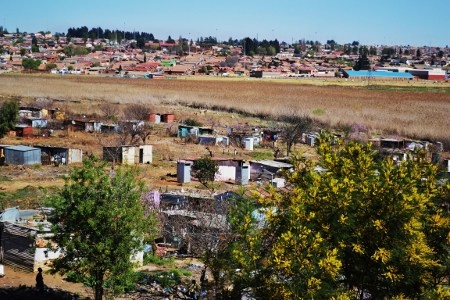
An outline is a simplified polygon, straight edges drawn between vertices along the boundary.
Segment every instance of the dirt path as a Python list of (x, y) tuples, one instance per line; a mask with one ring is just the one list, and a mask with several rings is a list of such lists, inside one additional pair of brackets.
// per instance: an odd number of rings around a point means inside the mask
[[(0, 291), (2, 291), (17, 287), (24, 286), (31, 288), (35, 287), (35, 278), (37, 273), (25, 272), (12, 268), (8, 266), (4, 266), (4, 276), (0, 278)], [(74, 294), (79, 295), (79, 299), (85, 299), (88, 297), (92, 297), (91, 289), (86, 287), (79, 283), (71, 283), (64, 280), (62, 276), (58, 275), (52, 275), (44, 272), (43, 276), (44, 278), (44, 283), (48, 288), (56, 290), (62, 290)]]

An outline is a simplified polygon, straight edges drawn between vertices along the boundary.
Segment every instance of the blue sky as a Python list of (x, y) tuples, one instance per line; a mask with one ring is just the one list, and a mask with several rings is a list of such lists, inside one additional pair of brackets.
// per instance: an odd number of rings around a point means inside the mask
[(438, 46), (443, 47), (450, 44), (449, 24), (450, 0), (425, 1), (413, 0), (380, 0), (376, 1), (364, 0), (276, 0), (229, 0), (225, 1), (203, 0), (142, 1), (126, 0), (83, 0), (71, 1), (49, 0), (18, 2), (12, 1), (1, 1), (0, 25), (15, 33), (17, 27), (20, 31), (33, 32), (41, 31), (66, 32), (69, 27), (100, 27), (104, 29), (132, 31), (142, 31), (154, 34), (155, 38), (162, 39), (184, 37), (195, 40), (199, 37), (212, 36), (225, 41), (230, 37), (240, 39), (246, 37), (290, 42), (302, 39), (324, 42), (332, 39), (341, 44), (356, 41), (369, 45), (387, 45)]

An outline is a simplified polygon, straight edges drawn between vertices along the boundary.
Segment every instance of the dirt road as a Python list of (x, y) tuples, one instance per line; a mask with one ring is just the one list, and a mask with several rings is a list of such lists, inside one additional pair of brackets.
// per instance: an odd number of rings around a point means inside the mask
[[(3, 296), (9, 296), (20, 297), (14, 299), (26, 299), (25, 293), (32, 294), (36, 292), (34, 288), (35, 284), (35, 278), (37, 273), (24, 272), (4, 265), (4, 276), (0, 278), (0, 299), (11, 299), (9, 298), (3, 298)], [(52, 275), (44, 272), (43, 276), (44, 278), (44, 284), (49, 288), (53, 290), (64, 291), (78, 296), (78, 299), (85, 299), (92, 298), (92, 293), (90, 289), (78, 283), (71, 283), (66, 281), (59, 275)], [(23, 296), (23, 298), (18, 296)]]

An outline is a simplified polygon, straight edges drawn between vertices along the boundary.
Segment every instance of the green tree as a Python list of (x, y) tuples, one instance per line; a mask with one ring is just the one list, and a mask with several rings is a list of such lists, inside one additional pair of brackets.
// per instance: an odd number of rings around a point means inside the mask
[(355, 70), (359, 71), (360, 70), (369, 70), (371, 69), (371, 65), (368, 57), (367, 54), (363, 53), (365, 54), (361, 54), (355, 64), (354, 69)]
[(192, 166), (192, 172), (193, 176), (199, 180), (205, 187), (209, 188), (208, 182), (210, 182), (214, 181), (214, 177), (215, 175), (218, 171), (219, 170), (218, 163), (210, 158), (209, 156), (205, 156), (200, 159), (195, 160)]
[(385, 47), (384, 49), (383, 47), (381, 54), (387, 58), (390, 58), (395, 56), (396, 52), (396, 50), (392, 47)]
[(46, 70), (48, 70), (57, 69), (57, 65), (54, 63), (50, 63), (46, 64)]
[(416, 53), (416, 58), (421, 58), (422, 54), (421, 50), (419, 49), (421, 48), (417, 48)]
[(20, 54), (22, 57), (25, 56), (26, 53), (26, 49), (25, 48), (21, 48), (20, 50)]
[(54, 234), (53, 240), (62, 249), (63, 255), (54, 261), (53, 272), (59, 272), (63, 274), (72, 271), (83, 275), (91, 279), (96, 300), (102, 300), (105, 286), (113, 287), (119, 290), (121, 285), (131, 273), (137, 264), (131, 260), (143, 246), (144, 239), (151, 239), (156, 224), (153, 212), (146, 209), (141, 200), (144, 182), (136, 180), (136, 169), (126, 168), (119, 168), (111, 172), (107, 172), (105, 163), (93, 158), (84, 161), (82, 167), (74, 168), (61, 191), (54, 197), (54, 212), (51, 218), (53, 225), (52, 230)]
[(25, 70), (29, 70), (31, 73), (31, 70), (37, 70), (41, 63), (41, 60), (37, 60), (29, 58), (24, 58), (22, 61), (22, 66), (23, 66)]
[(40, 52), (39, 47), (38, 45), (32, 45), (31, 50), (33, 53)]
[(255, 222), (248, 213), (239, 223), (240, 239), (233, 253), (236, 266), (242, 268), (242, 274), (253, 274), (243, 281), (257, 293), (257, 298), (324, 299), (340, 296), (363, 298), (363, 293), (369, 293), (373, 299), (405, 299), (443, 299), (450, 293), (439, 285), (447, 281), (449, 269), (449, 253), (450, 219), (442, 204), (449, 201), (449, 185), (437, 186), (437, 172), (436, 167), (423, 161), (422, 156), (415, 153), (414, 159), (395, 164), (389, 159), (380, 159), (371, 146), (352, 142), (345, 145), (331, 146), (331, 136), (320, 136), (318, 149), (321, 171), (317, 171), (317, 164), (297, 157), (293, 159), (295, 171), (286, 174), (287, 180), (292, 186), (291, 191), (286, 193), (271, 188), (271, 197), (259, 199), (260, 210), (265, 222)]
[(8, 100), (2, 104), (0, 111), (0, 138), (3, 138), (8, 131), (14, 129), (15, 126), (18, 119), (18, 113), (19, 105), (17, 101), (13, 100)]

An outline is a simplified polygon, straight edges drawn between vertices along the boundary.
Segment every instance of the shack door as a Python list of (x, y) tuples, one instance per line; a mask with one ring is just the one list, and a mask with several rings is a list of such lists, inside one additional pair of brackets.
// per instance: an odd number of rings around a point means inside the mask
[(142, 148), (140, 148), (139, 151), (139, 163), (142, 164), (143, 162), (144, 153), (144, 149)]

